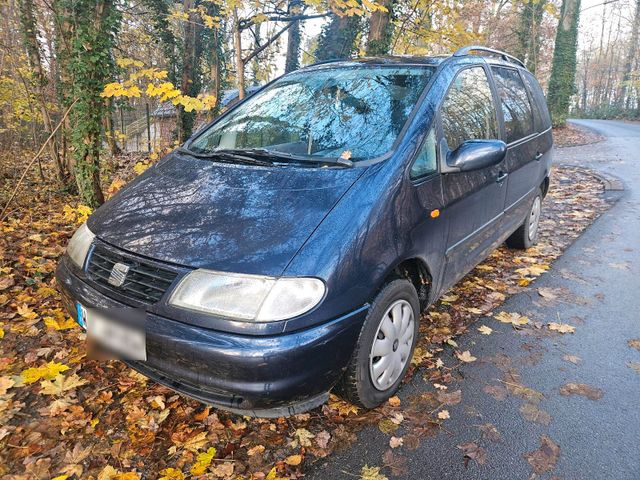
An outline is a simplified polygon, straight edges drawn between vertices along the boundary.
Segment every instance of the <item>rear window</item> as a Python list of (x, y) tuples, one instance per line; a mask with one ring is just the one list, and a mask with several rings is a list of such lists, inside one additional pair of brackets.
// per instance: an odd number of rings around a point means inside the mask
[(535, 77), (530, 72), (521, 72), (527, 87), (533, 100), (533, 110), (535, 125), (537, 131), (544, 131), (551, 127), (551, 118), (547, 106), (546, 100), (543, 91)]
[(496, 67), (492, 67), (498, 93), (501, 100), (501, 104), (506, 132), (506, 137), (507, 143), (511, 143), (529, 135), (535, 131), (531, 106), (525, 86), (517, 70), (508, 68)]

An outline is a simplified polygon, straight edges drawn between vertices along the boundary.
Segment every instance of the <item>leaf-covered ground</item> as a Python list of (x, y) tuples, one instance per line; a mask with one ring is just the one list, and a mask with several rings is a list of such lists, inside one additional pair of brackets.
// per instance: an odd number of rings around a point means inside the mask
[[(299, 478), (308, 465), (355, 441), (359, 427), (373, 423), (390, 436), (390, 450), (379, 466), (366, 467), (355, 476), (376, 480), (395, 473), (393, 448), (402, 445), (409, 450), (420, 443), (420, 438), (447, 427), (448, 406), (461, 402), (461, 392), (448, 390), (457, 366), (475, 361), (472, 351), (458, 351), (455, 338), (470, 328), (479, 328), (483, 334), (491, 335), (491, 323), (473, 324), (481, 316), (490, 316), (517, 329), (531, 329), (542, 335), (559, 335), (572, 332), (567, 324), (539, 324), (515, 312), (504, 312), (499, 307), (508, 296), (529, 287), (530, 282), (547, 271), (552, 261), (607, 207), (599, 180), (581, 170), (558, 168), (554, 171), (550, 194), (546, 200), (539, 244), (525, 252), (500, 248), (422, 316), (420, 341), (409, 375), (422, 375), (434, 385), (433, 393), (395, 397), (378, 409), (366, 413), (334, 396), (325, 406), (292, 418), (272, 420), (244, 418), (210, 408), (145, 379), (119, 362), (99, 362), (85, 358), (84, 334), (63, 312), (52, 273), (70, 235), (89, 212), (70, 197), (44, 186), (35, 176), (19, 195), (8, 219), (0, 224), (0, 478), (96, 478), (100, 479), (171, 478), (249, 478), (254, 479)], [(542, 471), (540, 455), (555, 458), (555, 446), (543, 441), (540, 454), (533, 451), (530, 462)], [(476, 444), (459, 445), (467, 460), (482, 461), (484, 453)], [(599, 394), (577, 385), (567, 385), (565, 394), (595, 397)], [(544, 422), (544, 415), (534, 407), (522, 413)], [(145, 168), (133, 158), (123, 171)], [(0, 199), (7, 199), (10, 181), (0, 191)], [(527, 396), (515, 378), (510, 387)], [(392, 435), (401, 424), (405, 433), (401, 439)], [(541, 291), (540, 296), (553, 296), (557, 293)], [(117, 180), (112, 185), (112, 191), (123, 183)]]

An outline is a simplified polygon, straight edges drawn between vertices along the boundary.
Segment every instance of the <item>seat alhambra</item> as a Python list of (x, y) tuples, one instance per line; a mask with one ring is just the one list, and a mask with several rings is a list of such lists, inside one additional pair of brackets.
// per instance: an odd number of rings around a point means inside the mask
[(504, 53), (480, 47), (465, 47), (449, 57), (388, 57), (320, 63), (280, 77), (238, 103), (109, 199), (74, 234), (56, 272), (68, 309), (96, 343), (151, 379), (196, 399), (235, 412), (264, 417), (296, 414), (324, 403), (332, 390), (358, 405), (371, 409), (395, 394), (409, 366), (418, 337), (421, 312), (503, 242), (515, 248), (527, 248), (537, 240), (542, 202), (548, 190), (552, 146), (551, 123), (541, 87), (520, 61)]

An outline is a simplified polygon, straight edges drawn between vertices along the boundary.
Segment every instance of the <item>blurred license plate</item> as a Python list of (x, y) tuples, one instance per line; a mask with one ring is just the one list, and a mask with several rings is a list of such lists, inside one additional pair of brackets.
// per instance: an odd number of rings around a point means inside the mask
[(136, 360), (146, 360), (146, 338), (144, 326), (144, 313), (134, 309), (119, 309), (105, 310), (88, 308), (78, 305), (78, 323), (86, 328), (88, 337), (106, 349), (127, 359)]

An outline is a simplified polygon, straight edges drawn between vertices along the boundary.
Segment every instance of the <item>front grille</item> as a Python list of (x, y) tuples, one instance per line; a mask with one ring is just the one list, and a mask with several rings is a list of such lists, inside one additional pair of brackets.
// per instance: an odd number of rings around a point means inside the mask
[[(177, 276), (176, 272), (153, 265), (142, 259), (136, 259), (120, 254), (99, 244), (93, 250), (89, 259), (87, 270), (89, 278), (99, 284), (127, 297), (149, 304), (157, 302), (167, 290)], [(108, 281), (115, 263), (120, 263), (130, 266), (123, 284), (118, 287), (111, 285)]]

